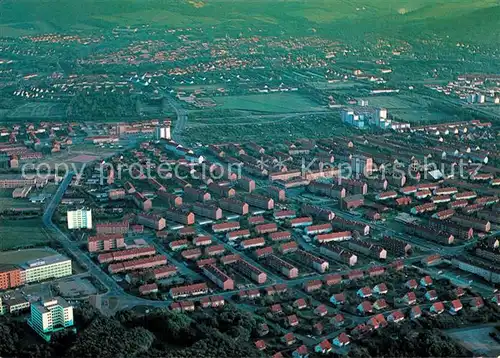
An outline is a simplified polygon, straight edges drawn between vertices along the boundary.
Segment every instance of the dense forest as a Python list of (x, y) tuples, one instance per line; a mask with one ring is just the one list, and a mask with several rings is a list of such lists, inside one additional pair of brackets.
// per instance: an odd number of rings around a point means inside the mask
[(124, 117), (136, 116), (136, 100), (133, 96), (120, 94), (115, 92), (109, 92), (104, 95), (101, 93), (93, 93), (87, 94), (83, 92), (80, 92), (73, 97), (68, 105), (66, 112), (68, 119), (83, 120), (89, 120), (96, 119), (103, 120)]
[(78, 333), (66, 332), (59, 332), (54, 335), (50, 343), (46, 343), (37, 337), (25, 321), (17, 317), (1, 317), (0, 322), (0, 356), (7, 357), (148, 357), (238, 357), (248, 356), (258, 357), (263, 355), (254, 348), (252, 337), (255, 333), (257, 322), (252, 316), (242, 311), (229, 307), (211, 313), (197, 312), (190, 316), (180, 313), (160, 309), (151, 311), (147, 315), (137, 314), (131, 311), (122, 312), (111, 318), (103, 316), (91, 306), (85, 305), (75, 309), (75, 320), (78, 324)]
[[(106, 317), (102, 315), (90, 305), (85, 304), (74, 309), (75, 320), (78, 332), (59, 332), (53, 335), (51, 342), (47, 343), (37, 336), (22, 317), (6, 316), (0, 318), (0, 357), (136, 357), (143, 358), (166, 357), (264, 357), (271, 353), (258, 351), (253, 342), (258, 339), (258, 327), (264, 320), (249, 313), (230, 306), (215, 310), (196, 311), (188, 315), (164, 309), (149, 310), (146, 314), (133, 311), (121, 311), (113, 317)], [(465, 315), (432, 317), (423, 318), (417, 321), (408, 320), (397, 325), (390, 324), (382, 330), (377, 330), (368, 337), (361, 337), (351, 344), (347, 358), (368, 357), (466, 357), (472, 354), (445, 334), (442, 330), (475, 324), (493, 323), (498, 322), (497, 310), (487, 306), (482, 311)], [(310, 358), (322, 356), (311, 350)], [(294, 346), (286, 351), (291, 352)], [(273, 332), (273, 336), (280, 333)]]

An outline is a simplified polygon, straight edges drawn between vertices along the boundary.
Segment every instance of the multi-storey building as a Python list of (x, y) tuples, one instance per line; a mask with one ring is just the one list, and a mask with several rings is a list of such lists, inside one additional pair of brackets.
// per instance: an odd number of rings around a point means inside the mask
[(267, 279), (267, 277), (266, 273), (261, 270), (253, 265), (242, 259), (237, 259), (234, 263), (235, 268), (246, 276), (250, 278), (256, 282), (256, 283), (260, 284), (264, 283)]
[(295, 251), (295, 257), (300, 261), (310, 266), (320, 273), (324, 273), (329, 267), (329, 262), (321, 258), (303, 250), (299, 249)]
[(195, 214), (201, 216), (209, 218), (215, 220), (220, 220), (222, 217), (222, 209), (218, 207), (218, 206), (214, 204), (210, 204), (206, 203), (197, 202), (193, 204), (192, 209)]
[(335, 260), (340, 261), (349, 265), (350, 266), (354, 266), (357, 262), (357, 256), (352, 253), (348, 251), (343, 249), (342, 247), (330, 244), (325, 244), (320, 247), (320, 253)]
[(236, 213), (240, 215), (244, 215), (248, 214), (249, 209), (249, 205), (245, 202), (230, 198), (223, 198), (219, 200), (219, 206), (224, 210)]
[(295, 278), (297, 277), (299, 272), (297, 268), (291, 264), (284, 260), (273, 254), (269, 254), (271, 255), (266, 256), (266, 261), (268, 264), (270, 266), (282, 273), (282, 274), (288, 278)]
[(165, 191), (159, 191), (157, 192), (158, 196), (162, 202), (166, 203), (168, 207), (177, 207), (181, 206), (183, 202), (182, 197), (176, 195)]
[(209, 265), (204, 265), (202, 269), (205, 275), (212, 281), (224, 290), (230, 290), (234, 289), (234, 281), (226, 274), (216, 266), (212, 264), (207, 264)]
[(166, 220), (162, 217), (160, 215), (140, 213), (136, 217), (136, 219), (137, 223), (146, 227), (149, 228), (156, 230), (163, 230), (166, 226)]
[(254, 206), (261, 209), (268, 210), (272, 210), (274, 207), (274, 200), (271, 198), (266, 197), (261, 195), (253, 194), (249, 194), (245, 196), (245, 200), (249, 205)]
[(184, 224), (185, 225), (190, 225), (194, 224), (195, 220), (195, 214), (186, 209), (182, 208), (170, 208), (170, 209), (166, 211), (165, 215), (166, 219)]
[(124, 238), (122, 234), (104, 234), (106, 235), (89, 236), (87, 242), (89, 252), (94, 252), (107, 251), (121, 248), (125, 247), (125, 243)]
[(53, 333), (74, 325), (73, 314), (73, 307), (61, 297), (55, 297), (49, 300), (37, 302), (31, 305), (31, 315), (27, 323), (43, 338), (47, 341), (50, 341), (51, 336)]
[(184, 188), (184, 199), (188, 201), (196, 201), (203, 202), (211, 200), (211, 194), (207, 192), (200, 189), (190, 188), (192, 187), (188, 187)]
[(72, 274), (72, 263), (70, 259), (62, 255), (58, 254), (38, 259), (29, 261), (20, 266), (23, 268), (22, 274), (24, 282), (28, 284), (31, 283), (68, 276)]
[(110, 222), (106, 223), (99, 223), (95, 225), (95, 229), (98, 235), (109, 234), (123, 234), (121, 235), (128, 233), (129, 229), (129, 223), (126, 219), (125, 221), (113, 223)]
[(21, 286), (23, 283), (24, 285), (23, 276), (20, 268), (13, 265), (1, 264), (0, 267), (0, 290), (4, 290)]
[(71, 210), (67, 211), (67, 226), (69, 230), (76, 229), (92, 229), (92, 211), (89, 209), (79, 209), (77, 210)]

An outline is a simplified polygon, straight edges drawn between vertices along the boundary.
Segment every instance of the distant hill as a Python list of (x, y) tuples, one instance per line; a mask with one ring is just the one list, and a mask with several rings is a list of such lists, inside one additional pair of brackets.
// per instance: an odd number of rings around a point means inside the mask
[(315, 31), (331, 37), (364, 37), (371, 34), (401, 37), (407, 39), (434, 33), (459, 41), (463, 40), (487, 43), (500, 42), (498, 27), (500, 15), (500, 4), (498, 0), (297, 0), (35, 0), (2, 0), (0, 4), (0, 36), (16, 36), (35, 33), (60, 32), (83, 30), (110, 29), (119, 26), (144, 26), (173, 28), (217, 25), (231, 31), (277, 27), (288, 33), (294, 34)]

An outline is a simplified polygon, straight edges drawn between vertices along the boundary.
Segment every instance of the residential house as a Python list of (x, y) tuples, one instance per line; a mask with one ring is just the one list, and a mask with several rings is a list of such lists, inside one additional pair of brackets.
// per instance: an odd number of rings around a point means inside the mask
[(315, 352), (325, 354), (330, 353), (332, 349), (332, 346), (330, 342), (326, 339), (315, 346)]
[(299, 325), (299, 321), (296, 315), (295, 314), (287, 317), (287, 323), (289, 327), (294, 327), (298, 325)]
[(421, 277), (420, 284), (421, 286), (426, 287), (431, 286), (433, 282), (431, 277), (430, 276), (426, 276), (422, 278)]
[(440, 314), (445, 310), (444, 304), (441, 302), (436, 302), (431, 306), (430, 311), (431, 313)]
[(422, 313), (420, 306), (414, 306), (416, 307), (412, 307), (412, 309), (410, 311), (410, 318), (412, 319), (416, 319), (420, 317), (421, 317)]
[(403, 300), (407, 305), (411, 305), (416, 304), (416, 294), (413, 292), (408, 292), (408, 293), (404, 295)]
[(460, 300), (458, 299), (454, 299), (456, 300), (451, 301), (450, 308), (450, 312), (451, 314), (455, 314), (462, 310), (463, 306)]
[(309, 355), (308, 348), (304, 345), (302, 345), (292, 352), (292, 357), (295, 358), (307, 358)]
[(345, 303), (345, 297), (344, 293), (338, 293), (340, 294), (335, 294), (331, 296), (330, 301), (332, 304), (336, 305), (340, 305)]
[(388, 306), (388, 305), (385, 299), (377, 299), (373, 305), (373, 308), (377, 310), (381, 310), (387, 308)]
[(294, 307), (300, 310), (303, 309), (307, 308), (307, 303), (304, 298), (300, 298), (296, 300), (295, 300), (293, 304)]
[(433, 301), (437, 300), (438, 297), (437, 294), (436, 290), (431, 290), (426, 292), (425, 297), (427, 300), (432, 302)]
[(372, 295), (372, 290), (368, 287), (362, 287), (364, 288), (360, 288), (357, 292), (357, 296), (362, 297), (360, 298), (365, 298), (373, 296)]
[(367, 301), (364, 301), (357, 306), (357, 311), (363, 314), (365, 314), (373, 312), (373, 308), (371, 302)]
[(319, 316), (322, 317), (328, 314), (328, 311), (325, 305), (323, 304), (321, 304), (315, 308), (314, 313)]
[(389, 315), (387, 319), (389, 322), (398, 323), (404, 320), (405, 316), (404, 315), (401, 311), (394, 311)]
[(386, 294), (388, 291), (387, 285), (385, 283), (381, 283), (377, 285), (376, 285), (373, 290), (373, 293), (380, 295)]
[(296, 338), (293, 333), (290, 332), (286, 334), (281, 338), (281, 341), (287, 345), (291, 345), (295, 343), (296, 342)]
[(261, 351), (266, 349), (266, 345), (264, 341), (262, 340), (257, 340), (255, 343), (255, 347), (259, 350)]
[(341, 334), (334, 339), (332, 343), (336, 346), (339, 347), (343, 347), (349, 344), (350, 343), (350, 339), (348, 335), (344, 332), (341, 333)]

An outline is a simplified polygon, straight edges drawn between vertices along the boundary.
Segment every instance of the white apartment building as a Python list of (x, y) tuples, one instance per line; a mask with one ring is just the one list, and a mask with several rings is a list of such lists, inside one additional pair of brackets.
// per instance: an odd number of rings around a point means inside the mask
[(67, 223), (68, 229), (92, 229), (92, 213), (90, 209), (80, 209), (76, 210), (71, 210), (67, 211)]
[(61, 297), (55, 297), (49, 300), (37, 302), (31, 305), (31, 316), (28, 320), (28, 324), (43, 338), (48, 341), (50, 340), (50, 334), (65, 328), (73, 326), (74, 323), (73, 318), (73, 307)]

